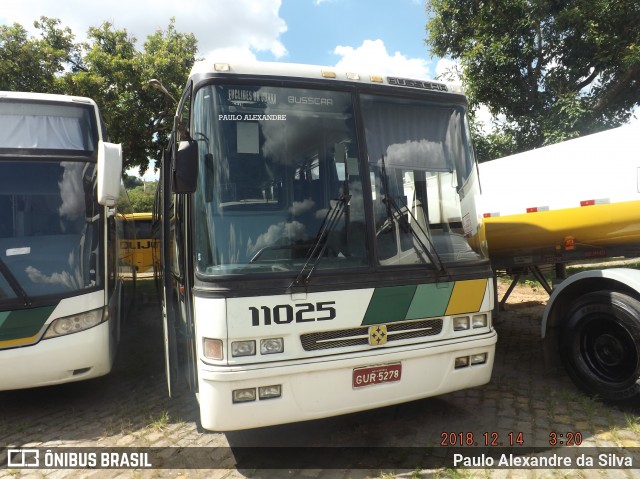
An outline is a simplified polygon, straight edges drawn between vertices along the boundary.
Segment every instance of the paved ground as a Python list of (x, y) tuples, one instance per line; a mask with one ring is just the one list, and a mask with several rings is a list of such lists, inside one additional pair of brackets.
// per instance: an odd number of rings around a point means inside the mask
[[(132, 311), (129, 333), (122, 345), (114, 371), (109, 376), (91, 381), (41, 389), (0, 393), (0, 467), (7, 462), (1, 450), (5, 447), (153, 447), (173, 469), (135, 470), (113, 469), (44, 469), (40, 470), (0, 469), (0, 479), (88, 477), (95, 478), (143, 478), (164, 477), (187, 478), (301, 477), (310, 479), (465, 477), (640, 477), (638, 457), (633, 469), (508, 469), (430, 468), (421, 454), (400, 459), (400, 467), (390, 467), (399, 456), (420, 452), (415, 447), (433, 447), (436, 454), (450, 455), (460, 449), (440, 445), (472, 436), (475, 443), (496, 441), (505, 446), (510, 440), (551, 453), (557, 450), (549, 447), (550, 433), (571, 434), (582, 439), (582, 447), (573, 451), (590, 451), (589, 446), (640, 447), (640, 411), (616, 409), (584, 396), (574, 388), (562, 370), (547, 370), (543, 364), (539, 339), (540, 320), (546, 297), (528, 286), (520, 286), (497, 323), (499, 338), (493, 378), (486, 386), (402, 405), (329, 419), (227, 434), (204, 432), (197, 427), (197, 407), (194, 399), (184, 392), (172, 400), (166, 398), (164, 378), (159, 305), (148, 287)], [(371, 460), (362, 468), (266, 469), (249, 461), (236, 470), (235, 463), (252, 446), (363, 447), (362, 454), (373, 451), (381, 454), (380, 467), (372, 467)], [(192, 469), (185, 467), (184, 461), (205, 466), (212, 469)], [(204, 461), (193, 455), (192, 451), (202, 451)], [(337, 450), (316, 449), (326, 455)]]

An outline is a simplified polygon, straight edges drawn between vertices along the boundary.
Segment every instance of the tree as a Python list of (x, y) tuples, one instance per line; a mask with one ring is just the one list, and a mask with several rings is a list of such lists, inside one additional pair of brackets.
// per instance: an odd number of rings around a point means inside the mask
[(111, 23), (105, 22), (99, 27), (90, 27), (88, 33), (88, 42), (82, 46), (86, 52), (83, 58), (83, 70), (76, 73), (69, 73), (64, 77), (65, 91), (77, 95), (90, 97), (96, 101), (108, 127), (111, 140), (123, 145), (124, 169), (147, 162), (146, 149), (146, 139), (142, 134), (147, 108), (139, 102), (137, 91), (141, 88), (142, 78), (138, 65), (138, 53), (135, 46), (136, 38), (128, 34), (127, 30), (116, 30)]
[(138, 186), (128, 191), (128, 197), (132, 208), (132, 212), (151, 212), (153, 209), (155, 194), (157, 183), (155, 182), (145, 182), (143, 186)]
[(74, 36), (69, 28), (59, 28), (59, 20), (41, 17), (39, 21), (34, 22), (34, 26), (40, 31), (39, 36), (31, 39), (23, 26), (16, 23), (10, 26), (0, 24), (0, 90), (63, 93), (57, 79), (67, 68), (71, 70), (77, 69), (80, 56), (79, 48), (74, 42)]
[(194, 35), (176, 32), (174, 18), (170, 19), (167, 30), (158, 30), (147, 38), (142, 52), (137, 49), (137, 40), (124, 29), (117, 29), (109, 22), (89, 29), (87, 42), (83, 44), (74, 43), (74, 36), (69, 28), (61, 28), (59, 20), (42, 17), (33, 24), (40, 31), (36, 37), (30, 37), (22, 25), (0, 26), (0, 90), (71, 94), (90, 97), (96, 101), (109, 129), (110, 141), (123, 144), (124, 169), (137, 167), (141, 175), (147, 170), (149, 158), (159, 161), (172, 125), (167, 119), (172, 117), (177, 105), (168, 103), (163, 95), (147, 85), (151, 78), (161, 79), (176, 98), (187, 79), (189, 72), (196, 58), (197, 42)]
[(477, 141), (480, 160), (521, 151), (617, 126), (627, 121), (633, 109), (640, 104), (640, 5), (637, 0), (493, 0), (483, 2), (460, 0), (429, 0), (427, 7), (430, 18), (427, 24), (427, 43), (435, 55), (457, 59), (462, 66), (463, 80), (473, 108), (484, 103), (495, 117), (502, 116), (505, 120), (494, 133)]
[(156, 159), (158, 163), (162, 161), (162, 152), (166, 146), (166, 141), (173, 125), (172, 120), (177, 106), (158, 91), (152, 89), (147, 82), (152, 79), (159, 79), (175, 99), (180, 98), (180, 94), (188, 78), (188, 74), (196, 60), (197, 46), (197, 40), (193, 34), (180, 34), (175, 29), (175, 19), (171, 18), (167, 30), (157, 30), (153, 35), (149, 35), (144, 45), (144, 54), (141, 59), (144, 84), (141, 93), (145, 102), (151, 107), (146, 124), (146, 136), (152, 139), (148, 151), (149, 157)]
[(158, 30), (147, 38), (142, 53), (136, 50), (136, 39), (124, 29), (114, 29), (111, 23), (105, 22), (98, 28), (90, 28), (88, 33), (89, 41), (84, 47), (87, 52), (83, 59), (83, 71), (67, 74), (65, 80), (67, 91), (93, 98), (98, 103), (111, 133), (112, 140), (123, 144), (124, 168), (137, 167), (141, 175), (147, 170), (149, 158), (159, 160), (172, 124), (161, 120), (178, 105), (168, 105), (163, 95), (148, 86), (148, 81), (159, 74), (168, 80), (168, 87), (178, 96), (177, 92), (185, 83), (197, 52), (197, 42), (193, 34), (181, 34), (176, 31), (172, 18), (166, 31)]
[(144, 184), (143, 180), (135, 176), (128, 175), (125, 171), (122, 176), (122, 178), (125, 189), (130, 190), (138, 186), (143, 186)]

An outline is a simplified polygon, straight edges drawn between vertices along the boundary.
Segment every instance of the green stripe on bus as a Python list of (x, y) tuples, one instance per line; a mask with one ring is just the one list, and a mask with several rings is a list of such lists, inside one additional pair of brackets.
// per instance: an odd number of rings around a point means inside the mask
[(38, 308), (10, 311), (4, 318), (0, 315), (0, 341), (12, 340), (31, 337), (37, 334), (55, 309), (55, 305)]
[(363, 325), (379, 324), (404, 320), (413, 300), (417, 287), (415, 284), (408, 286), (399, 286), (379, 288), (375, 289), (363, 320)]
[(455, 314), (471, 313), (479, 311), (486, 291), (487, 279), (447, 282), (407, 286), (387, 287), (375, 289), (361, 325), (368, 325), (426, 318), (438, 317)]
[(454, 287), (455, 282), (424, 284), (418, 286), (412, 302), (405, 319), (409, 320), (413, 319), (435, 317), (444, 315)]
[(0, 329), (1, 329), (4, 322), (7, 317), (9, 316), (10, 312), (11, 311), (6, 311), (4, 312), (0, 312)]

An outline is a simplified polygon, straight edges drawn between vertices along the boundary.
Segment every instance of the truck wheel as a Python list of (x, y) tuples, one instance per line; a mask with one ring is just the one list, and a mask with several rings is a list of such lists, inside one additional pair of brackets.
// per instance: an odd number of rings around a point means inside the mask
[(561, 337), (561, 354), (569, 375), (579, 388), (606, 401), (622, 404), (633, 403), (637, 404), (640, 399), (640, 302), (632, 297), (613, 291), (600, 291), (584, 295), (573, 304), (567, 317), (567, 321)]

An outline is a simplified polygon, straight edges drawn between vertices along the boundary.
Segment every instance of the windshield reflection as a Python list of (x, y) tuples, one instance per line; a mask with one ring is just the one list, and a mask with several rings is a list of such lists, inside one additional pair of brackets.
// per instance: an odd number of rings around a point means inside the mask
[(99, 222), (98, 209), (92, 198), (95, 165), (83, 162), (28, 162), (1, 161), (0, 166), (0, 259), (4, 267), (3, 277), (0, 281), (0, 299), (14, 299), (21, 296), (20, 289), (30, 298), (47, 295), (66, 294), (97, 285)]
[[(247, 272), (300, 271), (314, 250), (321, 250), (322, 261), (316, 263), (318, 269), (359, 267), (367, 263), (361, 177), (357, 162), (358, 157), (351, 95), (346, 93), (282, 88), (212, 86), (198, 90), (195, 101), (202, 104), (194, 107), (193, 136), (199, 142), (200, 164), (200, 184), (196, 193), (196, 255), (198, 272), (211, 275)], [(347, 192), (351, 198), (339, 220), (326, 234), (318, 235), (329, 213)]]

